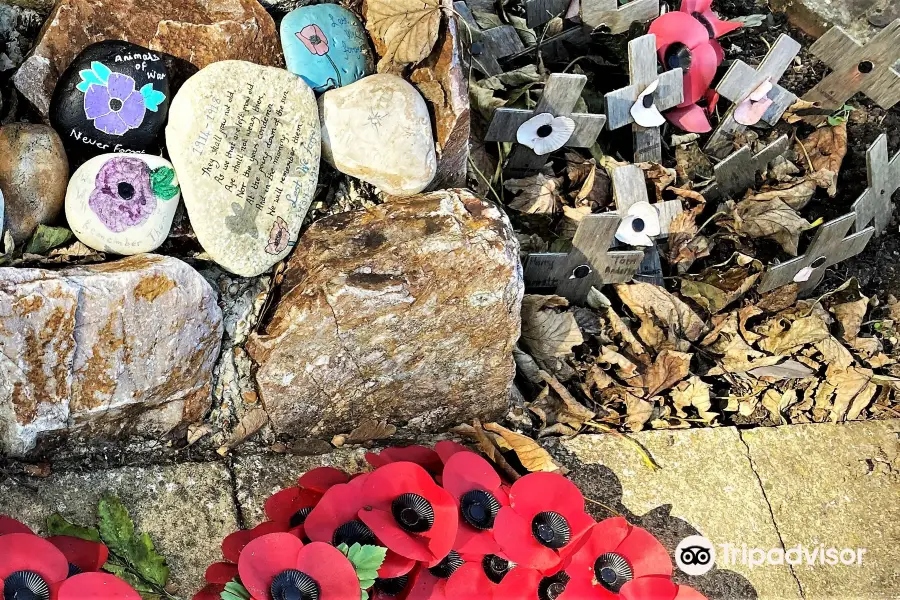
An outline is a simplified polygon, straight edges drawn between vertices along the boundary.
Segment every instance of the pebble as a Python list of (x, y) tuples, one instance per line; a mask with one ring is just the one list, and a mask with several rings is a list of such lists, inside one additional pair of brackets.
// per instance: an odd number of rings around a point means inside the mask
[(288, 70), (303, 78), (305, 82), (317, 92), (350, 84), (372, 73), (374, 69), (374, 61), (368, 38), (363, 25), (354, 13), (336, 4), (321, 4), (297, 8), (285, 17), (280, 27), (282, 45)]
[(370, 183), (390, 195), (409, 196), (424, 190), (434, 178), (436, 171), (435, 147), (429, 113), (424, 99), (412, 85), (396, 75), (376, 74), (362, 79), (351, 85), (327, 91), (319, 98), (323, 157), (337, 170)]
[(171, 105), (166, 135), (167, 147), (181, 183), (183, 199), (197, 239), (212, 259), (229, 271), (242, 276), (258, 276), (288, 255), (294, 245), (316, 188), (320, 156), (320, 134), (315, 96), (302, 79), (284, 70), (238, 61), (223, 61), (204, 68), (186, 82)]
[(0, 187), (5, 198), (5, 230), (9, 231), (17, 246), (28, 240), (39, 224), (48, 224), (54, 221), (62, 211), (69, 171), (68, 161), (62, 142), (56, 132), (49, 126), (33, 124), (18, 123), (0, 127)]
[(150, 155), (105, 154), (89, 160), (74, 173), (69, 183), (65, 204), (67, 221), (74, 234), (83, 244), (100, 251), (123, 255), (130, 255), (153, 251), (163, 243), (168, 235), (180, 198), (179, 184), (171, 163), (161, 157)]
[(159, 149), (159, 141), (167, 116), (170, 97), (169, 78), (162, 53), (123, 41), (105, 41), (88, 46), (65, 71), (55, 89), (50, 108), (50, 122), (61, 136), (73, 162), (108, 153), (142, 153)]

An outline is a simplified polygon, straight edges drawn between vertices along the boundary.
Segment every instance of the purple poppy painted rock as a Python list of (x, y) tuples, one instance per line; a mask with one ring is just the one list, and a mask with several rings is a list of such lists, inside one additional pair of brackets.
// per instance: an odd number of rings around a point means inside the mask
[(91, 45), (78, 55), (62, 76), (55, 90), (50, 109), (50, 122), (61, 136), (73, 162), (78, 163), (90, 157), (108, 153), (136, 153), (157, 152), (161, 145), (161, 134), (167, 117), (170, 91), (169, 80), (163, 54), (123, 41), (105, 41)]

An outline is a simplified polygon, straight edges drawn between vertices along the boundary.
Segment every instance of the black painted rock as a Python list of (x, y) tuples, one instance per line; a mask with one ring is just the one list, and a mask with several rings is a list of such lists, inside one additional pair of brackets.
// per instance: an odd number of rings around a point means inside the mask
[(50, 121), (62, 139), (73, 163), (80, 163), (94, 156), (109, 153), (142, 153), (158, 151), (162, 142), (161, 134), (167, 118), (170, 96), (170, 78), (166, 66), (165, 55), (125, 41), (105, 41), (90, 45), (76, 57), (59, 80), (50, 105)]

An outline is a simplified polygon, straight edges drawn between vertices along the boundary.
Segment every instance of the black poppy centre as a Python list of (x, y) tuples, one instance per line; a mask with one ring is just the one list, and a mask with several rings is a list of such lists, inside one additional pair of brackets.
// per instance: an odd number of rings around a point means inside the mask
[(272, 582), (270, 591), (273, 600), (318, 600), (320, 593), (320, 589), (318, 584), (312, 577), (301, 571), (292, 569), (284, 571), (277, 575)]
[(428, 569), (430, 573), (436, 577), (443, 579), (447, 579), (465, 563), (458, 552), (451, 550), (438, 564)]
[(665, 67), (670, 70), (680, 68), (686, 73), (690, 71), (693, 57), (690, 49), (684, 43), (676, 42), (668, 46), (664, 54)]
[(433, 508), (430, 502), (418, 494), (407, 493), (399, 496), (392, 503), (391, 509), (393, 517), (400, 527), (409, 533), (423, 533), (430, 530), (434, 524), (435, 516)]
[(639, 218), (635, 218), (632, 222), (632, 227), (634, 231), (640, 233), (645, 229), (645, 223), (643, 219)]
[(338, 527), (334, 532), (332, 538), (332, 545), (337, 546), (344, 544), (351, 546), (356, 543), (363, 545), (373, 545), (377, 544), (377, 540), (374, 534), (369, 527), (359, 520), (353, 520), (345, 523)]
[(374, 585), (374, 589), (378, 592), (386, 596), (392, 597), (400, 595), (405, 590), (409, 580), (408, 574), (393, 578), (376, 578)]
[(294, 528), (304, 524), (308, 516), (312, 511), (313, 507), (304, 507), (295, 512), (289, 519), (289, 527)]
[(496, 584), (500, 583), (513, 566), (511, 562), (497, 555), (489, 554), (482, 559), (482, 567), (485, 574), (490, 581)]
[(471, 490), (462, 496), (460, 500), (461, 514), (466, 523), (479, 530), (488, 530), (492, 528), (496, 517), (500, 509), (500, 504), (496, 498), (490, 493), (482, 490)]
[(546, 511), (536, 514), (532, 521), (532, 533), (534, 538), (541, 544), (546, 547), (553, 549), (558, 549), (563, 547), (569, 542), (571, 533), (569, 525), (566, 519), (560, 514), (550, 511)]
[(597, 558), (594, 565), (595, 578), (598, 583), (608, 590), (617, 594), (624, 584), (633, 579), (633, 572), (631, 567), (626, 559), (617, 553), (605, 553)]
[(3, 582), (4, 586), (3, 591), (3, 600), (49, 600), (50, 596), (50, 590), (48, 585), (44, 579), (36, 573), (31, 571), (17, 571), (10, 574)]
[(541, 138), (546, 138), (550, 136), (553, 132), (553, 127), (549, 124), (545, 124), (540, 126), (537, 130), (537, 135)]
[(117, 188), (118, 195), (122, 198), (128, 200), (132, 198), (135, 194), (135, 190), (132, 184), (123, 181), (118, 183)]
[(552, 576), (543, 578), (538, 585), (538, 596), (540, 600), (555, 600), (564, 593), (570, 578), (565, 572), (559, 572)]

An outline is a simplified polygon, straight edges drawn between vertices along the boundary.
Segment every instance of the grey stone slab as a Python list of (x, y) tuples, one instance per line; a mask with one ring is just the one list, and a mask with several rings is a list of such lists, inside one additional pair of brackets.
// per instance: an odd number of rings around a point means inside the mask
[[(703, 535), (719, 549), (721, 544), (746, 544), (750, 547), (780, 548), (780, 540), (758, 479), (751, 466), (746, 447), (734, 428), (675, 430), (636, 433), (633, 438), (645, 448), (661, 468), (655, 471), (645, 464), (634, 446), (618, 437), (603, 435), (583, 435), (560, 443), (556, 454), (572, 471), (571, 476), (589, 499), (603, 504), (656, 535), (671, 553), (682, 539), (691, 535)], [(798, 584), (786, 566), (751, 569), (741, 564), (723, 566), (717, 559), (717, 566), (703, 576), (690, 577), (676, 569), (677, 582), (693, 586), (710, 599), (767, 598), (800, 598)], [(589, 507), (598, 519), (612, 516), (611, 511), (589, 501)]]
[(861, 565), (794, 565), (794, 570), (807, 600), (831, 598), (897, 598), (900, 593), (900, 474), (900, 420), (835, 424), (816, 424), (754, 429), (741, 433), (772, 509), (776, 524), (786, 547), (801, 545), (809, 547), (865, 548)]
[(96, 507), (102, 494), (110, 493), (119, 497), (128, 509), (139, 531), (148, 533), (159, 551), (167, 558), (171, 571), (170, 581), (178, 598), (189, 598), (203, 585), (203, 574), (209, 564), (221, 559), (220, 546), (222, 538), (237, 529), (236, 507), (233, 501), (230, 473), (223, 465), (214, 463), (187, 463), (173, 466), (130, 467), (85, 473), (73, 472), (53, 473), (48, 479), (31, 479), (15, 482), (8, 478), (0, 484), (0, 514), (7, 514), (24, 522), (39, 533), (45, 533), (46, 517), (57, 512), (77, 524), (96, 525)]

